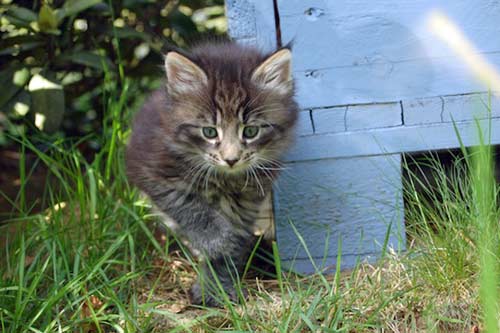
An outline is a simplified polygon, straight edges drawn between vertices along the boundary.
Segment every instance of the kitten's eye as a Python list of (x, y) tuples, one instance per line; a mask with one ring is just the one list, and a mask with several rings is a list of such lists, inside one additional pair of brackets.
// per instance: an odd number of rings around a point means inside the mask
[(243, 137), (247, 139), (250, 139), (256, 137), (259, 131), (259, 127), (257, 126), (245, 126), (243, 130)]
[(213, 127), (203, 127), (202, 130), (203, 135), (207, 138), (210, 139), (216, 138), (218, 136), (217, 129)]

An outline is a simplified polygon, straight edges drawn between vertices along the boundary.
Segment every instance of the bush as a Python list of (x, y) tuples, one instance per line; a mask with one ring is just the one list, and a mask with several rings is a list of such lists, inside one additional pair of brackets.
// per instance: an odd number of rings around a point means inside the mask
[(40, 131), (57, 136), (79, 137), (90, 134), (100, 134), (102, 127), (107, 93), (121, 89), (126, 80), (129, 93), (128, 105), (138, 104), (146, 92), (157, 86), (161, 75), (162, 52), (166, 45), (183, 45), (206, 35), (223, 33), (225, 29), (223, 0), (198, 1), (194, 0), (162, 1), (136, 0), (122, 0), (116, 1), (88, 0), (18, 1), (0, 0), (0, 30), (2, 34), (0, 46), (0, 145), (8, 142), (7, 137), (13, 137), (23, 132), (31, 133)]

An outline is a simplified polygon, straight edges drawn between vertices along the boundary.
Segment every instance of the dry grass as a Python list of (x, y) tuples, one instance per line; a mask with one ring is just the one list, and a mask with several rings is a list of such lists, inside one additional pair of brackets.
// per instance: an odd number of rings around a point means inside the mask
[[(343, 271), (337, 284), (334, 276), (323, 276), (331, 288), (326, 287), (320, 276), (302, 277), (291, 274), (286, 274), (285, 293), (281, 293), (278, 280), (258, 278), (247, 279), (243, 282), (250, 292), (246, 304), (235, 306), (235, 314), (229, 309), (201, 309), (190, 305), (188, 291), (196, 275), (189, 262), (178, 253), (174, 253), (166, 260), (157, 259), (153, 270), (138, 282), (139, 303), (149, 305), (143, 315), (154, 322), (154, 332), (178, 331), (203, 332), (235, 329), (235, 315), (248, 324), (244, 330), (250, 332), (283, 332), (283, 323), (293, 316), (287, 330), (291, 332), (306, 332), (313, 331), (306, 322), (310, 321), (320, 331), (330, 331), (332, 319), (341, 313), (341, 320), (337, 321), (339, 331), (354, 332), (469, 332), (479, 326), (477, 285), (472, 280), (456, 282), (447, 289), (435, 290), (421, 275), (417, 260), (390, 254), (380, 265), (363, 264), (351, 271)], [(311, 307), (318, 297), (324, 301)], [(309, 316), (305, 319), (300, 316), (309, 310)]]

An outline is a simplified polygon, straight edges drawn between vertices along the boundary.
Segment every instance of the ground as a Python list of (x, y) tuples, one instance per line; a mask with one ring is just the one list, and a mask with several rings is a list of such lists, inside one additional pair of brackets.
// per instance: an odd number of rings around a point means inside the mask
[[(13, 201), (20, 211), (0, 226), (1, 243), (0, 288), (0, 326), (4, 332), (41, 331), (118, 332), (396, 332), (480, 332), (498, 318), (497, 309), (498, 225), (499, 215), (496, 203), (497, 186), (492, 176), (480, 168), (470, 173), (463, 163), (457, 163), (454, 172), (446, 172), (435, 163), (432, 191), (417, 177), (406, 188), (406, 221), (410, 243), (406, 252), (398, 253), (390, 250), (375, 264), (361, 263), (352, 270), (328, 275), (319, 272), (308, 277), (280, 271), (279, 257), (271, 255), (267, 260), (273, 266), (264, 273), (255, 264), (243, 278), (243, 285), (248, 291), (248, 300), (238, 305), (226, 301), (221, 309), (190, 306), (188, 291), (196, 276), (197, 263), (183, 252), (171, 235), (157, 231), (150, 204), (126, 183), (121, 148), (111, 153), (105, 147), (91, 163), (74, 149), (55, 147), (53, 152), (40, 152), (27, 141), (26, 146), (37, 158), (23, 157), (29, 162), (24, 172), (16, 167), (22, 155), (12, 153), (10, 167), (2, 169), (2, 194), (21, 192)], [(44, 204), (32, 209), (32, 198), (43, 198), (37, 202)], [(46, 171), (51, 177), (42, 176)]]

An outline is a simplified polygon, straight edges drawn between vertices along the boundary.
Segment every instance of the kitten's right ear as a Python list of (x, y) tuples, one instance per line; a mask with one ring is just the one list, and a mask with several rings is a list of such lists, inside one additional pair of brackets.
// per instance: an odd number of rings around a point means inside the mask
[(270, 56), (261, 64), (255, 69), (251, 77), (252, 81), (262, 88), (272, 90), (282, 94), (288, 94), (292, 93), (293, 87), (291, 72), (291, 51), (288, 49), (281, 49)]
[(176, 52), (168, 52), (165, 58), (165, 67), (167, 79), (167, 87), (169, 94), (176, 95), (180, 95), (200, 90), (208, 85), (208, 79), (204, 71), (200, 67), (184, 56)]

